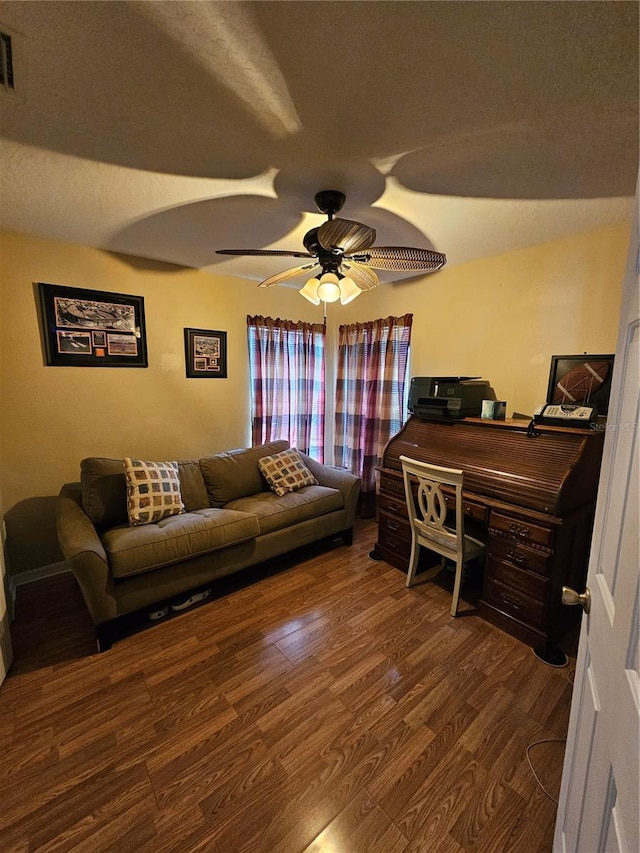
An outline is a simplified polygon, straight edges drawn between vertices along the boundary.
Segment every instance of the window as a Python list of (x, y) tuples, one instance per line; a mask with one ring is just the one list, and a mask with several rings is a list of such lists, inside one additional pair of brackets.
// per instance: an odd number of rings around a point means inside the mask
[(413, 314), (407, 314), (401, 317), (393, 317), (339, 327), (336, 403), (335, 446), (335, 464), (341, 465), (362, 478), (362, 492), (375, 494), (375, 474), (386, 442), (399, 431), (404, 421), (405, 405), (405, 382)]
[(296, 447), (319, 461), (324, 462), (325, 390), (325, 366), (326, 326), (319, 324), (312, 324), (259, 316), (247, 316), (250, 373), (252, 440), (253, 446), (277, 439), (287, 439), (292, 447)]

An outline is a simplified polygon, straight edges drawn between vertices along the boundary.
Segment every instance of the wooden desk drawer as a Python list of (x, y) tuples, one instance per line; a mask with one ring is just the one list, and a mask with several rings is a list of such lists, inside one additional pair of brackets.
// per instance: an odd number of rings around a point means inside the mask
[(508, 516), (494, 511), (491, 515), (489, 527), (493, 530), (499, 531), (507, 536), (525, 544), (533, 544), (549, 548), (552, 546), (553, 536), (553, 532), (550, 528), (535, 524), (528, 521)]
[(381, 495), (386, 492), (389, 496), (396, 496), (404, 502), (405, 500), (404, 483), (402, 475), (395, 477), (384, 472), (382, 472), (380, 476), (380, 493)]
[(489, 554), (501, 560), (505, 560), (517, 567), (545, 576), (549, 575), (551, 560), (551, 554), (530, 548), (517, 541), (490, 534), (487, 544), (487, 549)]
[(380, 510), (378, 514), (378, 542), (381, 547), (403, 559), (408, 559), (411, 551), (411, 544), (412, 538), (410, 524), (396, 515), (392, 515)]
[[(488, 511), (486, 506), (465, 498), (463, 493), (463, 512), (465, 517), (471, 518), (483, 523), (487, 523)], [(445, 501), (448, 509), (454, 510), (456, 506), (456, 500), (455, 495), (445, 494)]]
[(381, 548), (385, 549), (400, 558), (402, 562), (402, 568), (407, 569), (403, 561), (408, 561), (411, 550), (411, 540), (407, 540), (380, 528), (378, 536), (378, 543)]
[(410, 543), (412, 537), (411, 528), (407, 520), (401, 518), (396, 515), (392, 515), (382, 511), (378, 515), (378, 525), (380, 534), (384, 531), (391, 535), (405, 540)]
[(491, 604), (503, 612), (533, 627), (544, 628), (544, 603), (493, 579), (485, 579), (484, 592), (484, 598)]
[(401, 501), (399, 497), (391, 497), (388, 495), (381, 492), (379, 496), (379, 509), (391, 515), (399, 516), (402, 519), (407, 520), (408, 518), (406, 503), (404, 499), (404, 493)]
[(516, 592), (521, 592), (542, 604), (545, 600), (549, 582), (539, 575), (519, 569), (509, 563), (498, 560), (494, 556), (489, 556), (486, 561), (485, 572), (485, 580), (496, 581)]

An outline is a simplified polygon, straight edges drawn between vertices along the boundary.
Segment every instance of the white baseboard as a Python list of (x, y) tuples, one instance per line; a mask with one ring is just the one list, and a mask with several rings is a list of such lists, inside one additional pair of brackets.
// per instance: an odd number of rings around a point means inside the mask
[(62, 561), (56, 563), (43, 566), (21, 572), (14, 576), (10, 576), (10, 581), (15, 587), (60, 574), (71, 571), (70, 567), (66, 561)]
[(10, 621), (13, 621), (15, 613), (16, 591), (18, 586), (37, 581), (42, 579), (71, 571), (70, 567), (66, 561), (62, 561), (56, 563), (43, 566), (21, 572), (14, 576), (7, 576), (8, 609), (9, 611)]

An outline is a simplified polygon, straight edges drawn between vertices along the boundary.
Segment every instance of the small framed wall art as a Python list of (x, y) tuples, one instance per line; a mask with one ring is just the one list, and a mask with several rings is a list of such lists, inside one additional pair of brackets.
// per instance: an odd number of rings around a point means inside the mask
[(585, 354), (579, 355), (552, 355), (547, 395), (547, 403), (597, 406), (598, 415), (607, 415), (614, 361), (614, 354)]
[(227, 332), (219, 331), (184, 328), (186, 371), (187, 378), (227, 378)]
[(38, 286), (46, 362), (48, 366), (105, 367), (148, 367), (144, 307), (144, 297), (55, 285), (39, 282)]

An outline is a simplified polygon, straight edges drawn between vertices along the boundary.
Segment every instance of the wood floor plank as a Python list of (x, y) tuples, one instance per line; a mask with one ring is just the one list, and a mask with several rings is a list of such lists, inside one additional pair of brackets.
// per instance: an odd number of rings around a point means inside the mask
[(427, 748), (436, 738), (435, 733), (424, 725), (413, 731), (412, 736), (399, 754), (395, 756), (367, 787), (369, 792), (382, 804), (386, 813), (395, 818), (402, 812), (406, 804), (421, 786), (433, 768)]
[(236, 711), (225, 703), (211, 716), (206, 719), (192, 718), (188, 725), (178, 725), (158, 734), (151, 748), (146, 750), (144, 757), (147, 768), (153, 773), (168, 765), (174, 766), (176, 762), (189, 765), (209, 747), (216, 749), (220, 747), (221, 733), (238, 718)]
[(197, 759), (188, 754), (184, 755), (182, 761), (164, 765), (156, 771), (150, 771), (150, 777), (159, 807), (165, 810), (172, 809), (176, 815), (196, 802), (200, 806), (206, 799), (215, 795), (222, 798), (226, 796), (235, 777), (247, 772), (247, 767), (256, 776), (262, 775), (276, 763), (258, 736), (254, 729), (247, 729), (242, 739), (238, 739), (231, 750), (221, 748), (220, 744), (210, 745), (200, 750)]
[(388, 853), (402, 853), (408, 845), (408, 841), (389, 819), (373, 798), (368, 795), (366, 791), (362, 791), (323, 831), (305, 850), (304, 853), (324, 853), (327, 849), (347, 850), (351, 853), (368, 853), (372, 850), (379, 850)]
[[(494, 787), (492, 778), (488, 785), (484, 787), (478, 797), (471, 800), (467, 809), (461, 811), (449, 832), (450, 837), (455, 840), (461, 850), (471, 850), (483, 853), (514, 853), (518, 851), (529, 853), (533, 850), (526, 841), (520, 846), (512, 846), (512, 838), (514, 834), (514, 826), (519, 826), (526, 802), (508, 787)], [(549, 852), (552, 847), (549, 841)]]
[(487, 768), (491, 767), (501, 752), (504, 744), (508, 741), (512, 733), (523, 721), (525, 717), (524, 713), (514, 706), (514, 696), (504, 688), (500, 688), (494, 692), (489, 701), (479, 713), (468, 728), (461, 736), (459, 742)]
[(410, 841), (409, 850), (437, 850), (440, 842), (449, 836), (451, 827), (478, 794), (478, 790), (483, 788), (487, 774), (466, 750), (455, 745), (426, 778), (423, 785), (414, 795), (399, 815), (396, 823), (403, 833)]
[[(90, 829), (97, 821), (107, 823), (112, 816), (117, 816), (119, 822), (123, 813), (141, 799), (154, 804), (149, 778), (143, 763), (119, 771), (112, 766), (95, 772), (79, 774), (76, 781), (57, 779), (48, 774), (39, 797), (23, 803), (17, 798), (4, 806), (0, 826), (0, 840), (6, 837), (9, 842), (28, 837), (30, 845), (35, 850), (51, 842), (51, 838), (60, 839), (64, 849), (66, 836), (80, 822), (88, 823)], [(43, 789), (46, 784), (53, 784), (50, 790)], [(29, 790), (22, 790), (23, 797), (28, 796)]]
[[(84, 815), (74, 824), (67, 829), (58, 833), (53, 844), (46, 840), (41, 844), (35, 838), (36, 850), (55, 850), (59, 853), (63, 851), (74, 851), (74, 853), (92, 853), (96, 850), (138, 850), (146, 842), (155, 838), (156, 832), (154, 821), (156, 806), (153, 796), (145, 785), (136, 797), (136, 791), (131, 787), (126, 793), (126, 798), (113, 797), (106, 807), (98, 808), (92, 815)], [(115, 812), (118, 817), (117, 822), (111, 818)], [(44, 834), (46, 838), (49, 834), (48, 830)]]
[[(242, 766), (230, 776), (228, 782), (201, 800), (200, 807), (212, 830), (211, 835), (222, 850), (238, 850), (261, 849), (264, 836), (268, 828), (277, 820), (283, 805), (293, 799), (302, 787), (300, 779), (289, 776), (277, 759), (267, 752), (265, 756), (249, 765)], [(315, 776), (316, 768), (305, 768), (307, 776)], [(266, 791), (272, 791), (271, 796), (265, 796)]]
[(55, 743), (53, 728), (44, 728), (35, 731), (29, 739), (19, 738), (14, 743), (13, 736), (0, 740), (4, 747), (0, 751), (0, 777), (7, 785), (12, 777), (25, 773), (30, 773), (57, 763), (59, 759), (59, 751)]
[(331, 674), (325, 671), (317, 669), (313, 660), (309, 658), (296, 666), (283, 677), (282, 683), (288, 694), (286, 699), (263, 714), (256, 723), (267, 741), (271, 736), (275, 741), (291, 724), (291, 718), (298, 708), (312, 707), (316, 704), (327, 700), (327, 692), (333, 681)]
[(139, 844), (135, 853), (169, 853), (187, 850), (192, 851), (198, 849), (198, 839), (208, 841), (207, 853), (218, 853), (218, 848), (214, 841), (208, 838), (208, 831), (201, 811), (197, 805), (192, 805), (180, 811), (179, 815), (171, 809), (161, 810), (154, 816), (154, 835), (149, 839)]
[[(16, 661), (0, 691), (0, 850), (105, 853), (310, 853), (316, 851), (383, 853), (549, 853), (557, 805), (539, 789), (526, 757), (529, 743), (565, 736), (571, 697), (570, 667), (561, 671), (542, 664), (526, 646), (480, 619), (468, 601), (460, 618), (450, 618), (450, 578), (405, 588), (405, 574), (384, 562), (367, 559), (377, 534), (374, 521), (359, 519), (351, 548), (335, 540), (221, 581), (202, 605), (153, 625), (145, 614), (102, 656), (95, 653), (93, 630), (72, 575), (61, 575), (20, 588), (14, 627)], [(565, 744), (551, 743), (532, 748), (531, 758), (552, 794), (558, 791)]]

